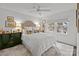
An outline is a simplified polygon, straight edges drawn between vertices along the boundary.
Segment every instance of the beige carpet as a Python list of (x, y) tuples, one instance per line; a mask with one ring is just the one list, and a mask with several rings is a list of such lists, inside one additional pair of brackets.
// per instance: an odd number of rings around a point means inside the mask
[(73, 54), (73, 46), (71, 46), (64, 44), (60, 43), (56, 43), (56, 44), (60, 51), (63, 57), (64, 56), (72, 56)]
[[(31, 56), (31, 53), (22, 45), (19, 45), (9, 48), (1, 50), (0, 51), (0, 56)], [(72, 56), (73, 51), (73, 47), (71, 46), (66, 45), (59, 43), (57, 43), (57, 47), (58, 47), (63, 57), (64, 56)], [(50, 49), (49, 54), (50, 52), (49, 56), (51, 53), (50, 54), (51, 50)], [(53, 51), (54, 51), (54, 50), (53, 49)]]
[(1, 50), (0, 51), (0, 56), (30, 56), (32, 54), (22, 45), (17, 45), (17, 46), (5, 49)]

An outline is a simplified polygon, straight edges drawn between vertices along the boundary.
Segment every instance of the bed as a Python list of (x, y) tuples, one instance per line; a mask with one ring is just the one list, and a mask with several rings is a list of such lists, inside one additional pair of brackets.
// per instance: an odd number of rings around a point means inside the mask
[(22, 34), (22, 42), (25, 47), (32, 53), (32, 56), (58, 56), (59, 55), (60, 57), (61, 54), (58, 48), (57, 49), (55, 42), (56, 44), (56, 39), (54, 35), (51, 33), (47, 34), (49, 33), (37, 33), (35, 34), (30, 35), (24, 34)]

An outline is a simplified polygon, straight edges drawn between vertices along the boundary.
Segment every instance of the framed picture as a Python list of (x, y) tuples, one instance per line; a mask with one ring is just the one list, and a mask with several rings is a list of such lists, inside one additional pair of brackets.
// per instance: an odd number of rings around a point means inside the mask
[(7, 16), (7, 20), (5, 22), (5, 27), (13, 27), (11, 28), (16, 27), (16, 22), (14, 21), (14, 17), (12, 16)]
[(12, 16), (7, 16), (7, 21), (12, 22), (14, 21), (14, 17)]
[(54, 23), (55, 22), (48, 24), (48, 27), (49, 31), (54, 31), (54, 27), (55, 29), (54, 25), (55, 27)]
[(6, 21), (5, 24), (6, 27), (16, 27), (16, 23), (14, 22), (10, 22)]
[(57, 23), (57, 32), (62, 33), (68, 34), (67, 33), (67, 27), (68, 29), (67, 24), (68, 26), (67, 22), (60, 22), (62, 23)]

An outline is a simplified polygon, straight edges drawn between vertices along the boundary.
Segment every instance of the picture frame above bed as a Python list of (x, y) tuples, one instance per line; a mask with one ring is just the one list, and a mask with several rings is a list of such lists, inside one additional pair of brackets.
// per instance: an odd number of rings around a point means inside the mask
[(52, 21), (48, 23), (48, 30), (54, 32), (58, 33), (67, 34), (69, 25), (69, 20), (67, 19), (62, 19), (58, 20)]
[(59, 22), (61, 23), (57, 23), (57, 32), (60, 33), (67, 34), (67, 28), (68, 30), (67, 24), (68, 26), (67, 22)]

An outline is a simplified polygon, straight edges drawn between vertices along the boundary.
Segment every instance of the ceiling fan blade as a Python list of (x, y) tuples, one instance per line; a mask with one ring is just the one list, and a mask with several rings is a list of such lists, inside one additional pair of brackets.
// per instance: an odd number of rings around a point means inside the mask
[(45, 12), (49, 11), (48, 12), (52, 10), (48, 9), (41, 9), (38, 11), (47, 11)]
[(50, 12), (52, 10), (48, 9), (32, 9), (29, 11), (36, 12)]

